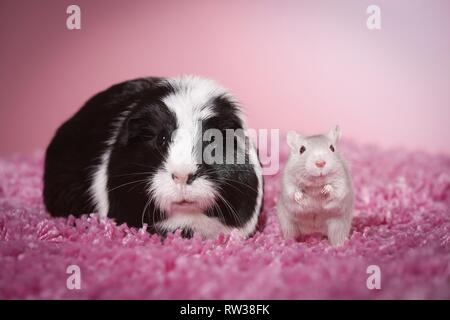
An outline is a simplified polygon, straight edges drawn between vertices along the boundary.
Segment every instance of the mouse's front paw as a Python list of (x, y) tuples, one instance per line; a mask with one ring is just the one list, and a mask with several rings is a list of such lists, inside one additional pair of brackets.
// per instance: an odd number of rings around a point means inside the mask
[(338, 208), (340, 205), (339, 201), (333, 198), (329, 198), (325, 200), (322, 205), (322, 208), (326, 210), (332, 210)]
[(334, 190), (332, 186), (329, 184), (327, 184), (322, 188), (321, 193), (321, 194), (325, 196), (329, 196), (333, 191)]
[(296, 191), (294, 194), (294, 200), (299, 204), (301, 204), (303, 197), (303, 193), (300, 191)]

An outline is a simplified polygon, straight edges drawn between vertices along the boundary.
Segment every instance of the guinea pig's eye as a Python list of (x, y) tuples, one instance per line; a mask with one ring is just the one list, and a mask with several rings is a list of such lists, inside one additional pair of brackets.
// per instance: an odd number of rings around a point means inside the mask
[(330, 150), (333, 152), (335, 152), (335, 149), (333, 145), (330, 145)]
[(162, 146), (166, 146), (168, 144), (169, 140), (169, 135), (165, 132), (163, 132), (158, 135), (158, 145)]
[(305, 146), (301, 146), (299, 150), (300, 154), (303, 154), (306, 150)]
[(128, 129), (126, 138), (128, 144), (143, 143), (153, 140), (155, 137), (154, 133), (152, 132), (140, 118), (136, 118), (136, 119), (133, 118), (128, 121)]

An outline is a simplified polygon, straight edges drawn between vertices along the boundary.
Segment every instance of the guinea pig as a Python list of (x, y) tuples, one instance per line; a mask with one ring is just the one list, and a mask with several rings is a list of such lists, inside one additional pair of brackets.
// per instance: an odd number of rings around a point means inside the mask
[[(94, 96), (74, 115), (58, 129), (46, 151), (44, 179), (44, 202), (49, 213), (54, 216), (78, 216), (88, 213), (97, 212), (101, 218), (111, 217), (118, 223), (140, 228), (146, 223), (150, 232), (163, 235), (178, 230), (187, 238), (198, 232), (203, 238), (215, 238), (219, 233), (228, 234), (234, 230), (243, 237), (248, 237), (255, 231), (262, 204), (263, 188), (262, 172), (256, 149), (247, 135), (245, 122), (238, 104), (226, 90), (211, 80), (193, 76), (184, 76), (177, 78), (141, 78), (117, 84)], [(232, 142), (207, 132), (225, 134), (228, 130), (246, 132), (242, 135), (233, 135)], [(244, 161), (226, 161), (230, 153), (235, 154), (233, 160), (240, 156)]]
[(337, 126), (324, 135), (304, 136), (292, 131), (287, 133), (287, 142), (290, 148), (290, 153), (282, 177), (281, 186), (282, 190), (277, 205), (278, 217), (283, 235), (287, 239), (314, 233), (320, 233), (327, 236), (332, 245), (339, 246), (343, 244), (349, 233), (352, 221), (354, 196), (350, 175), (346, 164), (339, 151), (338, 143), (341, 133)]

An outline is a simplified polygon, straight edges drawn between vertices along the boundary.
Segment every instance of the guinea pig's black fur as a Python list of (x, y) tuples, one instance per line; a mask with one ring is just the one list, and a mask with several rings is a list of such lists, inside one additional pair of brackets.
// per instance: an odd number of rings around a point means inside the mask
[[(220, 163), (192, 162), (211, 143), (222, 144), (224, 156), (231, 151), (225, 141), (215, 140), (203, 141), (202, 134), (209, 129), (216, 129), (225, 134), (226, 129), (246, 129), (238, 105), (225, 90), (210, 80), (189, 76), (177, 78), (141, 78), (117, 84), (91, 98), (78, 112), (58, 129), (46, 152), (44, 180), (44, 201), (48, 211), (54, 216), (82, 215), (87, 213), (98, 212), (101, 217), (109, 217), (120, 223), (126, 223), (132, 227), (142, 227), (146, 222), (149, 231), (164, 234), (181, 228), (183, 236), (189, 236), (196, 232), (207, 238), (236, 230), (244, 236), (250, 236), (255, 230), (262, 203), (262, 173), (255, 148), (251, 144), (245, 151), (245, 163)], [(233, 148), (237, 150), (237, 140)]]

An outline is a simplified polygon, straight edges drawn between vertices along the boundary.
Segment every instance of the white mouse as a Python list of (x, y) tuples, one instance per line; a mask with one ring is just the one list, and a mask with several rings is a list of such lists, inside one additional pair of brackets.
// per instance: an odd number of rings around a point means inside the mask
[(339, 153), (338, 142), (342, 133), (337, 126), (324, 135), (303, 136), (293, 131), (287, 133), (287, 142), (290, 148), (290, 153), (282, 176), (281, 195), (277, 204), (277, 212), (282, 232), (285, 239), (294, 239), (300, 236), (315, 233), (326, 235), (333, 246), (341, 246), (348, 237), (352, 221), (354, 197), (350, 174), (344, 160)]

